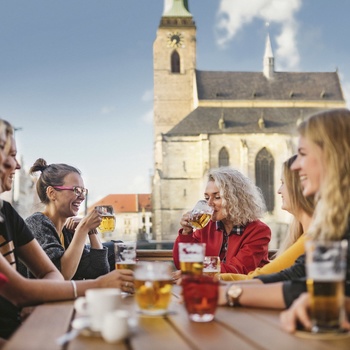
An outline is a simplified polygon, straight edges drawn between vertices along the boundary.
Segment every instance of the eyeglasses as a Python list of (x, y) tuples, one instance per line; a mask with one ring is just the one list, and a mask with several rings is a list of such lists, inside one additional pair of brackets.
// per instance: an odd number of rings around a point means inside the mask
[(69, 190), (74, 192), (77, 197), (81, 197), (82, 196), (86, 197), (88, 194), (88, 189), (78, 186), (69, 187), (63, 186), (52, 186), (54, 189), (59, 190)]

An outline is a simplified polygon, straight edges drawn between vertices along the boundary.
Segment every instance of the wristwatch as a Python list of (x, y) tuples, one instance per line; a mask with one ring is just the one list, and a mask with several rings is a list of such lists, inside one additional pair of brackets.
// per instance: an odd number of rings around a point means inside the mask
[(243, 290), (241, 286), (240, 285), (232, 284), (227, 290), (226, 294), (226, 298), (228, 305), (232, 307), (236, 306), (240, 306), (239, 299), (242, 294)]

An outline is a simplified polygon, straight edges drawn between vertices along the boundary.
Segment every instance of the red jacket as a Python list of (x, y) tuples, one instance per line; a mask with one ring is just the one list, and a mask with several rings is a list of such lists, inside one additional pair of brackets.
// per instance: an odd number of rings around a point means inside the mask
[[(228, 246), (226, 254), (226, 261), (221, 263), (221, 273), (233, 273), (246, 274), (258, 267), (262, 267), (269, 262), (268, 257), (268, 247), (271, 237), (271, 232), (269, 227), (258, 219), (246, 225), (244, 231), (241, 235), (231, 234), (228, 238)], [(178, 243), (183, 242), (193, 242), (206, 243), (206, 256), (219, 256), (223, 240), (223, 231), (217, 229), (216, 222), (210, 221), (206, 227), (200, 230), (197, 230), (188, 235), (182, 235), (182, 229), (179, 230), (179, 234), (174, 244), (173, 251), (173, 258), (175, 266), (179, 269), (179, 264)]]

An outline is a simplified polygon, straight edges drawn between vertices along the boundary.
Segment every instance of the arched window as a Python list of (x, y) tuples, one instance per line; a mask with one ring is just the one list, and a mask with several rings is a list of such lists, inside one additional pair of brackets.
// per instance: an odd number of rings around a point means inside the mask
[(226, 148), (224, 147), (220, 150), (219, 155), (219, 167), (229, 166), (229, 154)]
[(269, 151), (265, 147), (256, 155), (255, 166), (255, 170), (256, 184), (262, 191), (266, 204), (268, 212), (272, 212), (274, 209), (274, 161), (273, 157)]
[(171, 56), (171, 72), (174, 73), (180, 73), (180, 57), (177, 51), (174, 51)]

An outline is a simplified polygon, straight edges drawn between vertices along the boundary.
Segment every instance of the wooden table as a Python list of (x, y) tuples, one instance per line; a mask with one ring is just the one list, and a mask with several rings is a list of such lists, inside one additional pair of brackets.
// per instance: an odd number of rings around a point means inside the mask
[(305, 339), (294, 335), (287, 334), (280, 328), (278, 311), (246, 308), (239, 308), (219, 307), (214, 321), (207, 323), (196, 323), (189, 321), (183, 305), (179, 303), (175, 295), (170, 308), (170, 313), (165, 317), (146, 317), (138, 314), (134, 303), (134, 296), (129, 296), (124, 299), (122, 308), (129, 310), (132, 315), (138, 319), (138, 326), (134, 333), (126, 341), (116, 344), (109, 344), (99, 337), (90, 337), (81, 335), (62, 347), (56, 344), (56, 339), (70, 329), (71, 320), (75, 317), (73, 302), (61, 302), (44, 304), (37, 307), (5, 346), (4, 350), (87, 350), (91, 349), (106, 350), (112, 349), (135, 350), (153, 350), (164, 349), (168, 350), (205, 349), (270, 349), (282, 349), (286, 350), (305, 349), (316, 349), (320, 350), (337, 349), (350, 349), (350, 337), (333, 340)]

